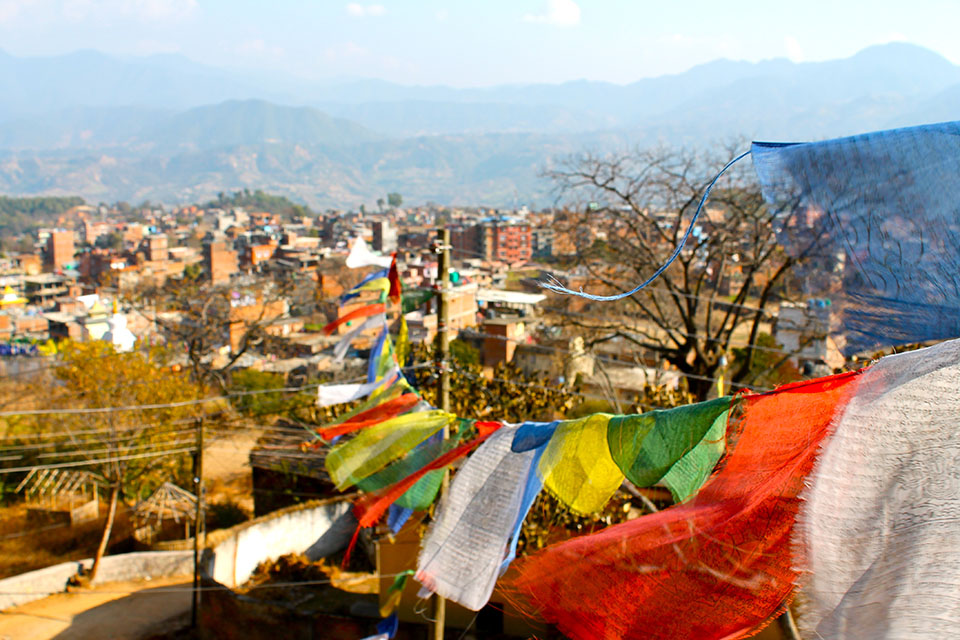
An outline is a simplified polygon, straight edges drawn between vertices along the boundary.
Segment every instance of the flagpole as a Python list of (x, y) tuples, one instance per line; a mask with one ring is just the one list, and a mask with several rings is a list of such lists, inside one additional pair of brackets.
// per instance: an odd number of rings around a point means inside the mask
[[(450, 399), (449, 354), (450, 350), (449, 329), (449, 304), (450, 236), (448, 228), (437, 229), (438, 274), (437, 279), (439, 290), (439, 298), (437, 324), (438, 344), (437, 356), (438, 378), (438, 398), (439, 408), (446, 412), (450, 412)], [(443, 640), (445, 627), (445, 599), (435, 593), (433, 613), (432, 640)], [(449, 469), (444, 469), (438, 504), (442, 504), (449, 482)], [(449, 437), (449, 426), (444, 426), (441, 434), (445, 442)]]

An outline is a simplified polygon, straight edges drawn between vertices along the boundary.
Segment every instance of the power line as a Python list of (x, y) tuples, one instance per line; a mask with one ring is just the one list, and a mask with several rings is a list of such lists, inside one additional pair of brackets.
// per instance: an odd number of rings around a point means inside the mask
[[(550, 350), (556, 352), (572, 354), (592, 357), (600, 361), (618, 365), (625, 365), (629, 363), (605, 356), (586, 351), (579, 354), (571, 349), (537, 343), (538, 344), (530, 344), (526, 343), (521, 339), (480, 332), (471, 332), (466, 335), (495, 339)], [(720, 378), (687, 373), (677, 370), (670, 370), (663, 373), (681, 377), (717, 382)], [(741, 388), (749, 388), (757, 390), (769, 390), (763, 387), (756, 387), (730, 382), (726, 383)]]
[[(69, 457), (85, 455), (108, 453), (114, 452), (119, 450), (125, 452), (144, 449), (160, 450), (163, 447), (180, 445), (192, 442), (192, 439), (178, 439), (174, 441), (159, 443), (148, 443), (140, 445), (107, 448), (88, 450), (82, 450), (67, 452), (59, 452), (38, 454), (37, 458), (48, 458)], [(191, 429), (188, 433), (193, 431)]]
[[(521, 387), (534, 388), (542, 390), (560, 392), (579, 397), (609, 401), (609, 397), (597, 394), (591, 394), (564, 389), (561, 387), (552, 387), (533, 383), (517, 381), (497, 377), (487, 378), (460, 371), (459, 374), (475, 380), (494, 381), (501, 382)], [(668, 408), (670, 407), (643, 404), (645, 403), (632, 403), (639, 407), (653, 410)]]
[[(261, 589), (282, 588), (291, 588), (305, 586), (317, 586), (334, 584), (335, 580), (307, 580), (303, 581), (292, 581), (260, 584), (247, 587), (244, 592)], [(93, 593), (123, 595), (128, 595), (138, 593), (145, 590), (105, 590), (95, 589), (94, 591), (74, 592), (53, 591), (46, 595), (77, 595)], [(149, 593), (169, 593), (194, 592), (193, 587), (158, 587), (149, 589)], [(406, 572), (390, 574), (371, 573), (370, 576), (378, 579), (391, 578), (408, 573)], [(30, 595), (39, 595), (38, 592), (0, 592), (1, 596)], [(198, 587), (202, 591), (222, 591), (226, 588), (222, 586), (212, 586), (208, 587)]]
[(171, 455), (175, 455), (181, 453), (187, 453), (195, 451), (195, 447), (186, 448), (167, 451), (159, 451), (151, 453), (138, 454), (93, 460), (50, 464), (46, 465), (37, 465), (25, 467), (4, 468), (0, 469), (0, 474), (18, 473), (28, 471), (35, 469), (54, 469), (96, 465), (114, 462)]

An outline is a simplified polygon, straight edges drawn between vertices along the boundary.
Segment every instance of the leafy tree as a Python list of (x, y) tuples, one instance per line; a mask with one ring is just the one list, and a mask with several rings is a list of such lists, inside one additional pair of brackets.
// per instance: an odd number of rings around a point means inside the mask
[(455, 362), (460, 365), (480, 365), (480, 352), (470, 344), (462, 340), (456, 339), (450, 342), (450, 349), (451, 355)]
[[(237, 409), (249, 415), (258, 416), (282, 414), (294, 408), (299, 402), (293, 397), (286, 393), (278, 392), (276, 393), (261, 393), (244, 395), (234, 398), (233, 402)], [(231, 392), (267, 391), (273, 389), (281, 389), (286, 387), (284, 377), (278, 373), (258, 371), (253, 369), (247, 369), (233, 372), (231, 376)]]
[[(758, 336), (756, 344), (757, 348), (751, 365), (752, 369), (749, 377), (758, 385), (771, 387), (798, 380), (802, 377), (800, 371), (791, 361), (788, 354), (783, 352), (783, 348), (769, 333), (761, 332)], [(746, 355), (746, 348), (733, 348), (734, 362), (734, 369), (744, 366)]]
[(223, 208), (238, 207), (276, 214), (286, 218), (314, 216), (314, 212), (308, 207), (302, 204), (298, 204), (283, 196), (268, 194), (259, 189), (252, 192), (245, 188), (228, 196), (222, 192), (218, 194), (217, 200), (209, 202), (207, 206)]
[(0, 196), (0, 235), (5, 237), (31, 231), (42, 226), (54, 223), (61, 214), (73, 207), (85, 204), (84, 200), (79, 197), (27, 197), (23, 198)]
[(97, 238), (95, 242), (96, 246), (116, 251), (123, 249), (124, 245), (124, 240), (123, 235), (117, 232), (111, 232), (111, 233), (103, 235)]
[(387, 201), (389, 206), (395, 208), (401, 206), (403, 201), (401, 194), (396, 192), (392, 192), (387, 194)]
[[(577, 390), (554, 386), (546, 376), (527, 376), (516, 367), (503, 363), (494, 368), (492, 380), (485, 378), (475, 349), (462, 342), (453, 354), (455, 363), (451, 373), (451, 411), (457, 415), (479, 419), (494, 419), (515, 422), (526, 420), (553, 419), (564, 414), (578, 403)], [(415, 371), (416, 385), (425, 399), (436, 406), (437, 402), (436, 373), (427, 367)], [(432, 360), (434, 351), (433, 346), (418, 345), (412, 354), (414, 362), (426, 362)]]
[(199, 262), (185, 265), (183, 273), (185, 279), (192, 282), (196, 282), (201, 278), (203, 271), (202, 264)]
[(189, 458), (182, 449), (193, 446), (192, 424), (203, 408), (198, 404), (170, 407), (149, 408), (142, 405), (166, 405), (196, 400), (201, 392), (184, 374), (176, 372), (167, 363), (167, 353), (159, 348), (118, 354), (109, 343), (101, 341), (78, 343), (67, 341), (60, 346), (60, 363), (54, 371), (58, 384), (54, 400), (64, 408), (91, 409), (124, 407), (123, 409), (96, 413), (58, 414), (44, 417), (38, 421), (42, 432), (63, 434), (68, 445), (58, 452), (64, 462), (87, 461), (86, 467), (109, 491), (109, 510), (91, 572), (91, 580), (95, 577), (109, 541), (119, 500), (141, 497), (169, 478), (184, 478), (189, 470)]

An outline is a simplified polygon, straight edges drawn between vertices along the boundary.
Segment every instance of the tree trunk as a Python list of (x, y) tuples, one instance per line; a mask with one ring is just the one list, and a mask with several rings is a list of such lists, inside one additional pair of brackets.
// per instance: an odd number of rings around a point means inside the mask
[(89, 581), (92, 583), (97, 574), (101, 560), (106, 551), (114, 522), (120, 490), (119, 482), (111, 487), (110, 501), (107, 518), (104, 527), (100, 541), (89, 576)]

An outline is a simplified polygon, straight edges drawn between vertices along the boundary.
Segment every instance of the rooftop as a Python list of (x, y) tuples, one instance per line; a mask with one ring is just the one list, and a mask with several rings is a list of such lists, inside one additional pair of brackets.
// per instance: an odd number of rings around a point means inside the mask
[(477, 290), (476, 298), (478, 302), (487, 302), (524, 305), (535, 305), (541, 303), (546, 299), (546, 295), (542, 294), (535, 294), (520, 292), (481, 288)]

